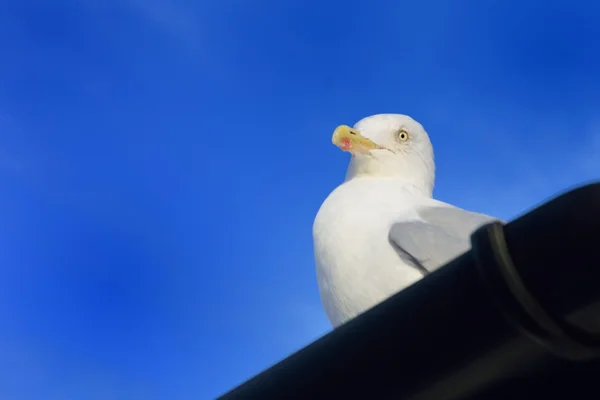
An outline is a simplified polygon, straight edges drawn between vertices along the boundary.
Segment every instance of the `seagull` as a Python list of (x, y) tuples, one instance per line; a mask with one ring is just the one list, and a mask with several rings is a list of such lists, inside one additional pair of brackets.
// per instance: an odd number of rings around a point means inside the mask
[(400, 114), (378, 114), (361, 119), (353, 127), (342, 125), (336, 128), (332, 137), (332, 143), (351, 155), (344, 182), (332, 191), (322, 204), (313, 222), (313, 240), (317, 279), (321, 300), (328, 318), (334, 328), (355, 317), (419, 280), (470, 249), (470, 235), (480, 226), (499, 219), (462, 209), (432, 198), (435, 176), (434, 152), (429, 136), (421, 124), (409, 116)]

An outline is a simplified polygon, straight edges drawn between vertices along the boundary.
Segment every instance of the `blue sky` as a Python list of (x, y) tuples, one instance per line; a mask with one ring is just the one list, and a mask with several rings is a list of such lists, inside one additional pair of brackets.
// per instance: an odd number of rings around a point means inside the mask
[(330, 144), (332, 128), (378, 112), (408, 113), (424, 124), (434, 142), (438, 171), (435, 197), (462, 207), (510, 219), (560, 191), (600, 176), (600, 3), (568, 1), (391, 1), (303, 1), (60, 0), (50, 1), (5, 1), (0, 4), (0, 397), (8, 400), (119, 399), (211, 399), (331, 329), (320, 306), (314, 273), (311, 224), (321, 202), (343, 178), (348, 157)]

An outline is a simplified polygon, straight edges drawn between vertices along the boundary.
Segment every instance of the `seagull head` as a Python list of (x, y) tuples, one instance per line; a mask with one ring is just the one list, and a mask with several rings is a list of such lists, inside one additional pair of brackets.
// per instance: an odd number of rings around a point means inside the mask
[(361, 119), (352, 127), (342, 124), (336, 128), (332, 137), (332, 142), (341, 149), (351, 153), (351, 158), (347, 173), (346, 180), (357, 178), (398, 178), (421, 189), (426, 194), (431, 196), (434, 184), (435, 170), (433, 148), (428, 135), (422, 125), (407, 115), (397, 114), (378, 114)]

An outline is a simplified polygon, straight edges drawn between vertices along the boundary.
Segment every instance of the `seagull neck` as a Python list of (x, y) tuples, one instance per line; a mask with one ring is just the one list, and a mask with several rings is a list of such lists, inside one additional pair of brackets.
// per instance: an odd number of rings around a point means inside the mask
[(430, 185), (417, 182), (413, 180), (402, 177), (376, 177), (360, 174), (359, 175), (347, 176), (345, 180), (346, 183), (351, 183), (353, 182), (359, 184), (363, 182), (371, 184), (376, 182), (380, 182), (386, 185), (395, 185), (400, 186), (412, 194), (429, 198), (432, 198), (433, 192), (433, 184)]
[(387, 158), (380, 156), (375, 163), (372, 159), (361, 155), (357, 155), (352, 157), (347, 170), (345, 181), (347, 182), (357, 179), (367, 178), (385, 181), (389, 184), (391, 182), (396, 182), (402, 186), (414, 188), (414, 193), (428, 197), (432, 197), (435, 178), (435, 165), (431, 162), (426, 162), (419, 159), (413, 159), (409, 160), (397, 157)]

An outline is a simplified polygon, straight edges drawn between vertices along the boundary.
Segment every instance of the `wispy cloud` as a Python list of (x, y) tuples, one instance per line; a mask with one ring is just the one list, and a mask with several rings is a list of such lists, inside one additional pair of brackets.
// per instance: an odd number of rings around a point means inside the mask
[(57, 358), (50, 355), (47, 350), (37, 349), (30, 343), (26, 346), (18, 340), (2, 335), (0, 339), (0, 351), (3, 356), (0, 362), (0, 393), (3, 398), (30, 400), (38, 399), (42, 392), (45, 399), (52, 400), (60, 400), (69, 398), (102, 399), (130, 400), (154, 399), (156, 395), (146, 385), (130, 380), (119, 379), (113, 374), (104, 372), (99, 369), (84, 363), (75, 363), (64, 358)]
[(120, 2), (103, 1), (93, 0), (73, 0), (78, 4), (93, 12), (99, 13), (116, 9), (127, 11), (134, 15), (143, 19), (159, 30), (189, 44), (197, 41), (200, 36), (200, 22), (193, 9), (180, 3), (162, 0), (127, 0)]
[(23, 147), (24, 136), (22, 131), (19, 126), (8, 114), (0, 112), (0, 175), (9, 178), (14, 178), (30, 183), (41, 180), (43, 168), (36, 162), (36, 158)]
[[(578, 131), (565, 121), (554, 121), (540, 118), (539, 126), (527, 126), (530, 130), (546, 133), (547, 140), (554, 141), (560, 145), (551, 147), (523, 145), (517, 141), (506, 141), (501, 129), (479, 127), (482, 131), (486, 131), (486, 141), (496, 163), (502, 163), (501, 169), (504, 173), (495, 175), (504, 181), (500, 184), (493, 180), (486, 182), (476, 182), (467, 189), (461, 197), (462, 205), (468, 208), (474, 208), (505, 219), (512, 219), (548, 200), (564, 191), (589, 182), (600, 177), (600, 124), (593, 122), (580, 124), (586, 128)], [(485, 118), (488, 123), (495, 118)]]
[(192, 10), (186, 8), (169, 1), (159, 0), (128, 0), (123, 2), (133, 11), (138, 13), (159, 28), (168, 33), (188, 43), (197, 41), (200, 34), (199, 24)]
[(101, 213), (114, 212), (118, 209), (115, 197), (105, 192), (77, 190), (69, 181), (68, 169), (75, 167), (62, 162), (59, 154), (52, 154), (48, 148), (43, 151), (33, 148), (27, 144), (27, 134), (23, 130), (18, 122), (7, 114), (0, 113), (0, 180), (4, 180), (7, 185), (10, 181), (23, 189), (33, 191), (35, 195), (53, 202), (71, 207), (75, 210), (96, 214)]

